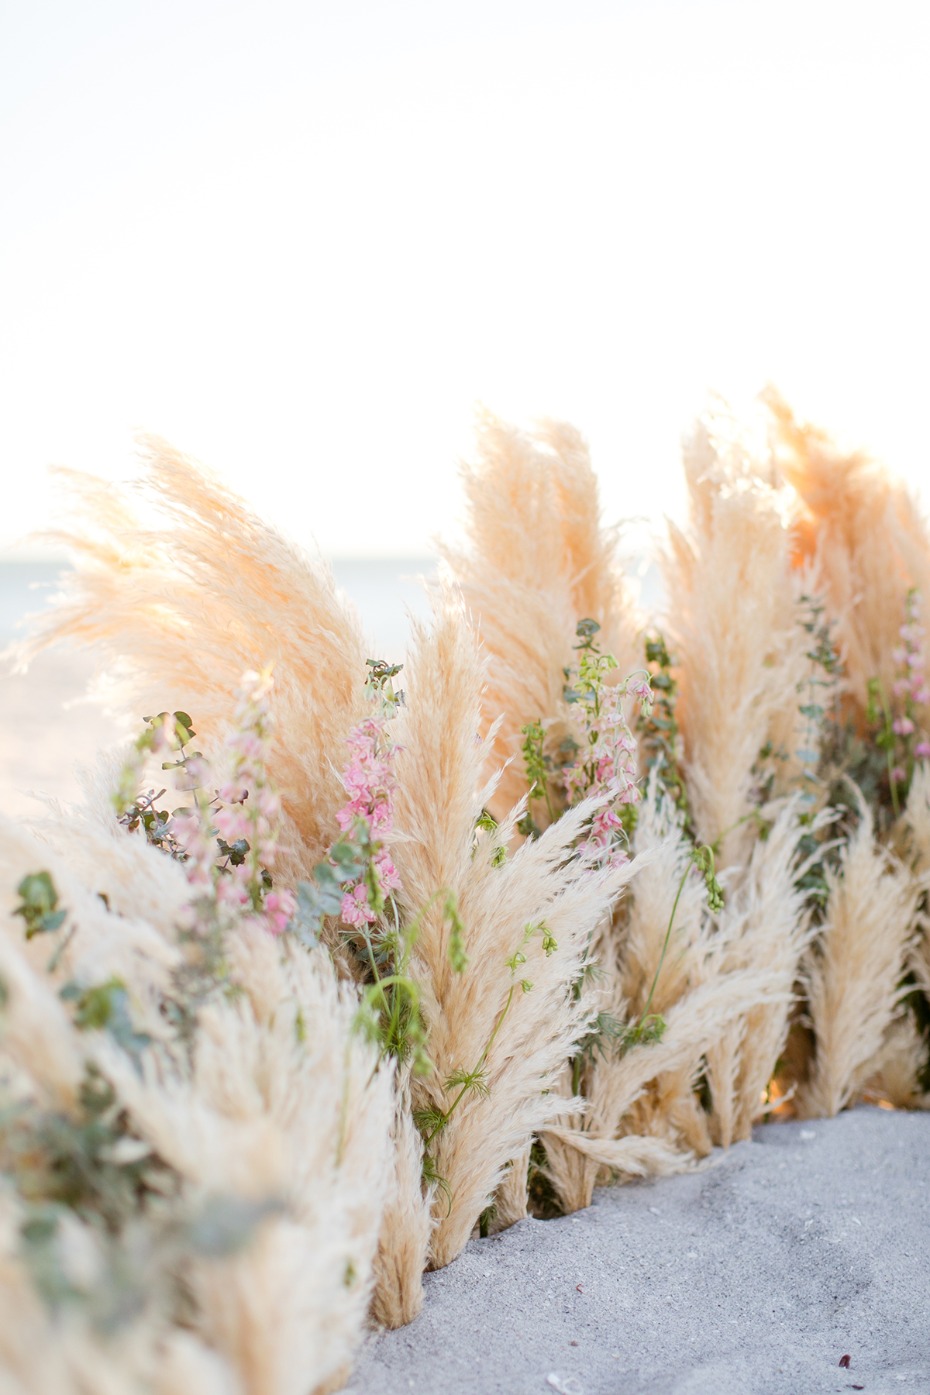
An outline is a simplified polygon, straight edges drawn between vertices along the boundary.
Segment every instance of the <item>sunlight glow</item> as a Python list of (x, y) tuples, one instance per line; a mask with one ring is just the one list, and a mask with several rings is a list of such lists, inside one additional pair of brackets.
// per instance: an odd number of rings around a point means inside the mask
[(0, 346), (5, 404), (0, 430), (4, 508), (0, 547), (47, 520), (55, 491), (43, 475), (51, 460), (117, 477), (131, 473), (131, 431), (149, 429), (210, 464), (294, 536), (331, 552), (421, 552), (456, 516), (456, 462), (467, 449), (474, 403), (516, 418), (567, 417), (589, 436), (609, 519), (681, 509), (677, 443), (710, 389), (739, 398), (773, 381), (798, 410), (881, 455), (914, 482), (929, 474), (923, 435), (930, 289), (926, 268), (930, 210), (919, 178), (930, 100), (924, 76), (930, 13), (924, 4), (581, 3), (476, 3), (459, 20), (446, 7), (272, 3), (120, 5), (103, 0), (73, 8), (62, 1), (9, 11), (0, 22), (0, 176), (8, 212), (0, 232)]

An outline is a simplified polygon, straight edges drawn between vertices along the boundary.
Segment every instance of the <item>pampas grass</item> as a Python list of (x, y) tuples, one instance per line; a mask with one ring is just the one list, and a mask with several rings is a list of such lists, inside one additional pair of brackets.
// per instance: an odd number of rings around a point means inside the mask
[(584, 441), (578, 432), (563, 423), (544, 422), (530, 435), (486, 413), (478, 419), (476, 456), (462, 471), (466, 508), (466, 547), (440, 549), (448, 572), (458, 587), (490, 662), (484, 705), (485, 727), (497, 723), (489, 751), (488, 770), (500, 771), (493, 811), (502, 817), (527, 791), (521, 755), (521, 727), (536, 720), (553, 721), (562, 713), (563, 667), (573, 662), (577, 621), (588, 617), (600, 623), (603, 648), (617, 659), (621, 678), (641, 664), (636, 638), (641, 623), (619, 566), (617, 533), (602, 527), (597, 483)]
[(824, 925), (805, 957), (802, 968), (809, 1024), (814, 1034), (814, 1056), (809, 1077), (798, 1089), (798, 1112), (805, 1117), (836, 1114), (849, 1103), (874, 1068), (882, 1048), (884, 1035), (893, 1023), (901, 995), (900, 985), (908, 956), (917, 907), (918, 891), (911, 873), (876, 842), (872, 817), (864, 802), (859, 802), (859, 825), (842, 853), (839, 869), (826, 871), (828, 894)]
[(679, 717), (683, 738), (685, 771), (698, 841), (716, 846), (722, 866), (738, 862), (747, 855), (755, 833), (752, 827), (760, 753), (775, 733), (786, 699), (796, 709), (794, 697), (807, 675), (804, 636), (797, 623), (786, 500), (761, 476), (764, 466), (728, 416), (721, 411), (699, 422), (683, 456), (690, 498), (690, 522), (686, 532), (672, 525), (664, 564), (669, 602), (669, 632), (678, 663), (680, 690)]
[[(839, 450), (770, 396), (771, 443), (749, 437), (721, 405), (699, 422), (685, 453), (691, 517), (667, 545), (668, 638), (649, 647), (661, 707), (649, 718), (646, 689), (607, 688), (637, 669), (641, 624), (618, 565), (616, 532), (604, 527), (586, 445), (574, 429), (551, 421), (525, 433), (485, 414), (465, 477), (466, 545), (448, 550), (431, 624), (414, 624), (401, 703), (382, 674), (368, 675), (361, 627), (321, 562), (307, 558), (169, 445), (142, 441), (155, 522), (143, 525), (128, 492), (66, 473), (75, 516), (64, 534), (78, 568), (20, 656), (63, 639), (94, 645), (121, 681), (133, 724), (167, 707), (189, 714), (210, 762), (183, 755), (180, 780), (195, 787), (188, 842), (160, 845), (113, 804), (141, 772), (143, 744), (108, 753), (84, 779), (81, 807), (47, 806), (31, 826), (0, 819), (0, 1121), (0, 1157), (9, 1180), (0, 1199), (0, 1354), (12, 1390), (125, 1395), (322, 1395), (343, 1385), (367, 1326), (409, 1323), (424, 1304), (423, 1270), (452, 1262), (469, 1239), (542, 1211), (589, 1206), (597, 1183), (673, 1173), (742, 1138), (766, 1112), (774, 1075), (800, 1115), (831, 1114), (862, 1097), (927, 1108), (926, 1000), (930, 999), (930, 768), (921, 755), (919, 681), (907, 687), (915, 731), (874, 730), (865, 695), (927, 659), (911, 587), (930, 588), (930, 545), (914, 500), (873, 463)], [(549, 800), (528, 788), (522, 727), (541, 722)], [(60, 1157), (99, 1138), (76, 1193), (62, 1196)], [(594, 673), (588, 708), (565, 683), (582, 650)], [(272, 666), (259, 679), (252, 727), (237, 696), (243, 672)], [(27, 903), (29, 873), (58, 897), (49, 922)], [(49, 1286), (66, 1281), (76, 1298), (61, 1322), (47, 1305)], [(251, 770), (250, 804), (223, 782), (223, 750), (233, 771)], [(559, 777), (559, 736), (577, 740), (574, 784)], [(236, 852), (218, 834), (234, 826), (255, 840)], [(878, 738), (900, 738), (898, 776)], [(246, 731), (266, 753), (236, 761)], [(847, 809), (850, 770), (870, 776)], [(55, 1226), (35, 1229), (36, 1205), (54, 1208)], [(908, 604), (908, 652), (894, 656)], [(600, 844), (591, 819), (612, 815)], [(611, 732), (625, 764), (610, 766)]]
[[(112, 1088), (134, 1136), (171, 1176), (176, 1225), (210, 1205), (244, 1216), (244, 1239), (208, 1258), (182, 1244), (202, 1347), (183, 1341), (171, 1360), (177, 1370), (214, 1372), (216, 1388), (308, 1394), (341, 1385), (361, 1337), (374, 1281), (374, 1260), (385, 1203), (393, 1185), (389, 1129), (393, 1109), (392, 1076), (354, 1031), (355, 992), (336, 983), (328, 956), (308, 952), (245, 924), (228, 945), (239, 995), (215, 998), (199, 1010), (192, 1049), (172, 1042), (154, 1005), (165, 993), (165, 969), (179, 954), (156, 927), (124, 914), (81, 885), (76, 873), (53, 849), (56, 827), (50, 819), (44, 831), (48, 843), (7, 825), (1, 842), (7, 886), (14, 867), (52, 866), (75, 933), (56, 955), (43, 934), (22, 947), (22, 922), (8, 915), (0, 929), (0, 965), (5, 995), (2, 1058), (6, 1090), (25, 1106), (59, 1111), (79, 1125), (88, 1070)], [(122, 1040), (103, 1030), (79, 1030), (57, 989), (67, 977), (91, 988), (117, 971), (128, 992), (136, 1032), (149, 1027), (159, 1035), (136, 1058)], [(155, 1337), (147, 1317), (124, 1337), (137, 1361), (155, 1366), (152, 1343), (171, 1331), (168, 1312), (157, 1309)], [(158, 858), (169, 886), (178, 868), (141, 839), (121, 834), (140, 863)], [(77, 1346), (104, 1362), (111, 1357), (126, 1383), (113, 1389), (132, 1389), (117, 1350), (104, 1355), (89, 1326)], [(68, 810), (66, 844), (81, 824), (81, 810)], [(137, 1247), (146, 1230), (142, 1216), (125, 1241)], [(104, 862), (91, 884), (109, 885)], [(102, 1274), (113, 1258), (93, 1261)], [(125, 859), (113, 859), (118, 873), (125, 874)], [(85, 1241), (93, 1256), (97, 1232)], [(171, 1390), (170, 1366), (161, 1380)]]
[(725, 1145), (749, 1137), (752, 1125), (765, 1114), (765, 1093), (787, 1040), (790, 1014), (802, 956), (813, 935), (806, 893), (800, 889), (799, 844), (806, 827), (799, 820), (797, 802), (790, 802), (780, 811), (765, 839), (753, 847), (745, 876), (724, 907), (719, 924), (721, 960), (726, 970), (751, 969), (765, 976), (766, 994), (721, 1034), (707, 1054), (707, 1078), (712, 1099), (711, 1130), (715, 1142)]
[(878, 678), (888, 694), (896, 677), (893, 652), (898, 645), (906, 594), (915, 585), (927, 597), (930, 584), (930, 535), (912, 494), (877, 462), (861, 452), (840, 449), (823, 430), (799, 422), (778, 394), (769, 390), (764, 399), (771, 415), (778, 467), (797, 495), (800, 515), (795, 544), (801, 556), (816, 557), (826, 597), (836, 621), (851, 692), (862, 710), (869, 680)]
[(59, 475), (72, 500), (74, 525), (48, 538), (71, 553), (75, 566), (53, 611), (41, 619), (19, 651), (21, 665), (45, 646), (65, 639), (97, 647), (119, 678), (122, 701), (135, 715), (135, 728), (145, 715), (168, 708), (190, 712), (199, 736), (214, 746), (228, 730), (243, 672), (273, 666), (275, 739), (268, 763), (270, 780), (282, 797), (285, 813), (281, 842), (292, 876), (305, 875), (329, 843), (342, 793), (330, 758), (362, 713), (366, 650), (356, 613), (338, 592), (329, 569), (280, 536), (201, 467), (156, 437), (141, 437), (144, 497), (156, 512), (152, 526), (143, 526), (128, 492), (67, 470)]
[[(561, 1111), (564, 1102), (552, 1091), (563, 1064), (587, 1026), (587, 1008), (572, 992), (590, 938), (631, 874), (630, 869), (597, 871), (569, 853), (592, 809), (582, 805), (502, 863), (494, 842), (476, 840), (476, 824), (489, 795), (482, 776), (485, 754), (479, 739), (483, 671), (475, 641), (453, 609), (441, 606), (432, 632), (416, 627), (407, 683), (407, 708), (398, 720), (398, 742), (395, 862), (410, 905), (426, 907), (419, 919), (410, 972), (420, 989), (434, 1073), (411, 1084), (415, 1109), (431, 1116), (425, 1130), (438, 1179), (430, 1253), (435, 1268), (457, 1256), (514, 1160), (527, 1150), (533, 1135)], [(443, 900), (451, 892), (463, 925), (468, 965), (457, 971), (450, 955), (450, 924)], [(519, 805), (499, 831), (500, 847), (508, 843)], [(478, 1073), (478, 1088), (462, 1087), (461, 1073)], [(555, 944), (544, 949), (543, 927)]]

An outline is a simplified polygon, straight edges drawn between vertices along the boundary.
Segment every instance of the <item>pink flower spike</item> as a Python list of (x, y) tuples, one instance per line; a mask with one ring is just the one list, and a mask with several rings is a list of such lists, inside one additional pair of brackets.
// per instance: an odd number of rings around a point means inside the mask
[(895, 784), (902, 784), (906, 778), (906, 772), (901, 766), (895, 766), (891, 772), (891, 778)]
[(930, 741), (922, 740), (915, 745), (914, 752), (915, 757), (922, 760), (930, 758)]
[(293, 893), (287, 890), (283, 890), (279, 892), (273, 891), (268, 893), (265, 899), (264, 908), (269, 927), (274, 934), (280, 934), (285, 931), (296, 909), (296, 899)]
[(914, 732), (915, 728), (913, 721), (909, 718), (904, 716), (895, 719), (892, 724), (894, 732), (902, 736), (909, 736)]

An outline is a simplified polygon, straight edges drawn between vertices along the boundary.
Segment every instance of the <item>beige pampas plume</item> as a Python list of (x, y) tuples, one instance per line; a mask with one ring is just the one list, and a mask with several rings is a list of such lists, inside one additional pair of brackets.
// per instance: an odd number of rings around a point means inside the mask
[(562, 705), (563, 668), (573, 662), (577, 621), (589, 617), (601, 624), (601, 648), (617, 658), (621, 677), (639, 664), (636, 640), (639, 620), (619, 567), (616, 534), (602, 525), (597, 483), (582, 436), (564, 423), (543, 423), (530, 435), (486, 412), (479, 418), (475, 459), (462, 469), (467, 513), (465, 549), (444, 548), (440, 551), (474, 621), (490, 663), (484, 709), (485, 727), (501, 719), (490, 752), (490, 769), (504, 768), (495, 798), (494, 811), (503, 815), (526, 791), (526, 778), (520, 753), (522, 725), (555, 719)]
[[(158, 1066), (146, 1057), (141, 1075), (105, 1041), (98, 1047), (97, 1064), (114, 1086), (140, 1134), (182, 1178), (190, 1202), (222, 1197), (224, 1205), (257, 1208), (254, 1237), (227, 1258), (192, 1260), (189, 1279), (196, 1302), (196, 1331), (235, 1368), (245, 1392), (302, 1395), (337, 1387), (345, 1378), (362, 1335), (373, 1282), (373, 1266), (385, 1200), (391, 1183), (389, 1133), (392, 1102), (390, 1071), (376, 1070), (377, 1056), (352, 1030), (356, 1007), (352, 991), (337, 985), (323, 956), (287, 948), (258, 932), (250, 940), (247, 959), (261, 988), (254, 1003), (244, 980), (245, 997), (202, 1008), (191, 1071), (181, 1055)], [(278, 977), (277, 1007), (267, 1016), (274, 975)]]
[(399, 1092), (395, 1107), (393, 1131), (394, 1177), (387, 1200), (374, 1264), (375, 1284), (372, 1302), (372, 1316), (377, 1323), (389, 1328), (396, 1328), (411, 1322), (422, 1309), (424, 1294), (422, 1276), (428, 1259), (430, 1238), (434, 1223), (432, 1213), (434, 1188), (422, 1185), (423, 1144), (412, 1115), (408, 1081)]
[(930, 1093), (923, 1086), (928, 1064), (927, 1042), (910, 1013), (903, 1012), (888, 1028), (884, 1042), (874, 1063), (874, 1073), (864, 1083), (862, 1096), (865, 1101), (884, 1101), (899, 1109), (930, 1109)]
[[(407, 682), (407, 705), (397, 720), (398, 757), (394, 855), (406, 906), (417, 922), (409, 973), (419, 985), (433, 1073), (411, 1081), (414, 1103), (437, 1182), (431, 1254), (433, 1266), (445, 1265), (460, 1252), (513, 1160), (526, 1150), (534, 1134), (566, 1107), (552, 1088), (586, 1025), (587, 1009), (572, 993), (590, 937), (631, 874), (629, 867), (603, 873), (568, 855), (593, 807), (582, 805), (509, 858), (503, 856), (512, 828), (504, 824), (496, 834), (477, 836), (476, 823), (489, 795), (482, 778), (487, 756), (479, 737), (483, 672), (474, 638), (454, 609), (440, 606), (432, 631), (416, 626)], [(447, 894), (451, 893), (461, 925), (467, 964), (457, 963)]]
[(97, 646), (122, 678), (140, 727), (144, 716), (168, 707), (189, 711), (199, 736), (209, 740), (227, 729), (243, 673), (273, 664), (275, 737), (269, 763), (269, 778), (282, 795), (286, 817), (281, 846), (292, 871), (303, 872), (313, 864), (331, 838), (341, 791), (330, 757), (362, 712), (366, 652), (356, 614), (338, 592), (325, 563), (307, 556), (255, 516), (217, 480), (163, 441), (143, 436), (139, 447), (146, 469), (143, 490), (158, 512), (156, 522), (145, 527), (124, 490), (66, 470), (59, 476), (73, 499), (73, 525), (53, 538), (74, 556), (75, 566), (54, 609), (39, 620), (32, 636), (18, 648), (21, 663), (52, 642), (72, 640)]
[(814, 1035), (814, 1056), (809, 1077), (798, 1090), (798, 1112), (804, 1117), (835, 1115), (844, 1108), (874, 1071), (883, 1046), (883, 1038), (895, 1019), (915, 921), (919, 889), (911, 873), (875, 841), (873, 819), (864, 799), (858, 802), (859, 825), (842, 851), (838, 868), (825, 870), (828, 892), (824, 924), (802, 963), (807, 1018)]
[(864, 708), (869, 679), (879, 678), (888, 694), (896, 677), (894, 660), (908, 589), (916, 586), (926, 598), (930, 584), (930, 532), (912, 493), (888, 471), (862, 452), (842, 450), (825, 431), (799, 421), (776, 392), (770, 390), (763, 396), (770, 413), (779, 468), (798, 496), (802, 511), (795, 534), (799, 556), (816, 557), (831, 612), (835, 617), (853, 699)]
[(719, 1034), (706, 1054), (706, 1073), (712, 1099), (711, 1130), (715, 1142), (726, 1145), (749, 1137), (753, 1124), (765, 1113), (764, 1095), (788, 1036), (790, 1014), (802, 955), (811, 940), (811, 924), (806, 894), (800, 887), (799, 844), (805, 832), (818, 832), (822, 823), (800, 824), (798, 802), (793, 800), (783, 806), (764, 840), (755, 843), (745, 873), (719, 915), (716, 952), (723, 971), (750, 970), (764, 976), (765, 992), (754, 1004), (747, 1001), (745, 1013)]
[(723, 408), (699, 421), (684, 456), (690, 501), (690, 522), (685, 532), (672, 525), (664, 563), (669, 609), (668, 631), (679, 666), (680, 695), (678, 713), (684, 744), (684, 767), (698, 841), (717, 846), (721, 865), (737, 863), (747, 855), (754, 836), (751, 822), (758, 755), (770, 740), (786, 701), (796, 706), (795, 695), (807, 674), (804, 639), (797, 624), (786, 497), (769, 483), (767, 462), (751, 440), (747, 441)]
[(923, 995), (930, 1001), (930, 763), (921, 760), (915, 767), (904, 816), (905, 849), (922, 897), (917, 931), (913, 944), (910, 964)]

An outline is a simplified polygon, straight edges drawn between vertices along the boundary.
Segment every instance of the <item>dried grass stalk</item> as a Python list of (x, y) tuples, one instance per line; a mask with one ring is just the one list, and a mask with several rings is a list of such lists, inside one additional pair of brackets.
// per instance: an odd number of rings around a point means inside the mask
[[(412, 1083), (415, 1108), (444, 1116), (459, 1098), (445, 1125), (427, 1132), (428, 1146), (441, 1181), (436, 1197), (432, 1263), (437, 1268), (457, 1256), (513, 1160), (565, 1105), (550, 1090), (587, 1023), (587, 1010), (570, 992), (590, 937), (632, 872), (600, 872), (566, 856), (592, 809), (582, 805), (502, 864), (494, 843), (507, 844), (513, 826), (502, 826), (498, 839), (476, 839), (475, 824), (488, 795), (481, 778), (486, 754), (480, 743), (482, 672), (475, 640), (453, 609), (440, 609), (432, 632), (416, 627), (407, 683), (407, 707), (398, 719), (395, 861), (409, 906), (427, 908), (420, 917), (410, 970), (420, 986), (434, 1074)], [(464, 925), (469, 966), (457, 973), (449, 957), (451, 925), (443, 903), (451, 891)], [(460, 1072), (479, 1072), (477, 1089), (448, 1083)], [(541, 931), (526, 933), (544, 923), (558, 947), (545, 954)], [(526, 957), (518, 972), (506, 963), (517, 951)]]
[(684, 454), (690, 501), (690, 521), (687, 533), (672, 526), (664, 565), (669, 601), (669, 631), (680, 666), (679, 718), (684, 743), (685, 769), (698, 841), (719, 846), (719, 862), (725, 867), (746, 859), (755, 833), (749, 822), (754, 806), (755, 766), (778, 721), (787, 694), (794, 694), (807, 675), (803, 638), (797, 624), (786, 497), (765, 481), (766, 466), (722, 411), (699, 422)]
[(412, 1117), (408, 1083), (397, 1099), (393, 1130), (394, 1170), (393, 1185), (386, 1204), (375, 1260), (375, 1285), (372, 1303), (372, 1316), (377, 1323), (389, 1328), (397, 1328), (413, 1320), (422, 1309), (424, 1294), (422, 1276), (428, 1261), (430, 1239), (434, 1223), (432, 1215), (433, 1188), (424, 1188), (422, 1181), (423, 1145)]
[(303, 873), (317, 860), (333, 835), (335, 812), (344, 797), (330, 757), (362, 714), (366, 651), (357, 618), (321, 559), (312, 559), (258, 518), (217, 479), (163, 441), (143, 436), (138, 444), (146, 470), (142, 491), (157, 511), (152, 526), (144, 526), (125, 491), (68, 470), (59, 475), (73, 502), (74, 526), (51, 537), (73, 555), (76, 571), (64, 579), (62, 596), (18, 650), (21, 667), (42, 648), (65, 639), (99, 647), (122, 680), (123, 702), (140, 717), (167, 708), (189, 711), (199, 735), (209, 742), (228, 728), (243, 672), (274, 665), (274, 738), (268, 766), (269, 779), (282, 796), (286, 815), (282, 843), (281, 875)]
[(888, 694), (896, 675), (893, 652), (898, 645), (908, 587), (917, 586), (926, 598), (930, 584), (930, 533), (913, 494), (883, 467), (863, 453), (842, 450), (822, 429), (799, 422), (778, 394), (770, 390), (764, 397), (770, 413), (780, 470), (796, 492), (802, 510), (796, 534), (800, 556), (816, 557), (830, 609), (837, 621), (838, 635), (854, 700), (864, 707), (868, 682), (877, 676)]
[(910, 949), (919, 891), (912, 874), (875, 841), (872, 817), (864, 801), (859, 802), (859, 825), (842, 854), (839, 869), (825, 872), (829, 891), (823, 928), (805, 956), (802, 968), (809, 1022), (816, 1042), (810, 1078), (798, 1089), (797, 1108), (801, 1117), (833, 1116), (848, 1104), (871, 1073), (882, 1048), (884, 1035), (894, 1019), (901, 996), (900, 985)]
[(714, 1141), (725, 1146), (750, 1136), (752, 1126), (765, 1112), (765, 1093), (787, 1039), (791, 1009), (802, 956), (811, 939), (811, 923), (805, 893), (798, 888), (798, 843), (807, 826), (799, 824), (796, 800), (782, 807), (765, 840), (754, 845), (746, 872), (721, 913), (718, 930), (719, 958), (724, 972), (750, 968), (765, 975), (767, 988), (764, 999), (747, 1008), (746, 1013), (718, 1036), (706, 1055), (706, 1073), (713, 1103), (711, 1126)]
[(563, 667), (572, 662), (577, 621), (591, 617), (601, 624), (600, 647), (616, 657), (623, 676), (639, 663), (636, 636), (640, 623), (619, 566), (616, 533), (602, 527), (597, 483), (583, 438), (571, 426), (545, 421), (530, 435), (487, 413), (479, 418), (476, 459), (463, 469), (467, 514), (467, 548), (441, 550), (449, 572), (459, 588), (490, 660), (484, 709), (484, 726), (501, 719), (489, 753), (489, 770), (503, 768), (493, 811), (503, 816), (527, 791), (520, 750), (522, 726), (534, 720), (553, 720), (562, 708)]

